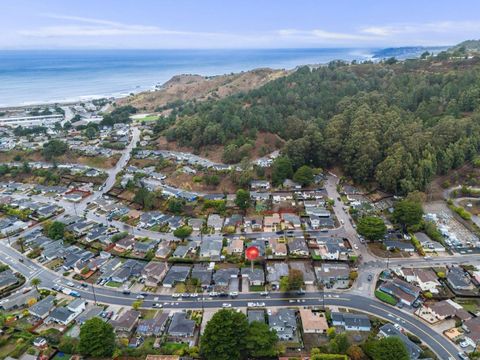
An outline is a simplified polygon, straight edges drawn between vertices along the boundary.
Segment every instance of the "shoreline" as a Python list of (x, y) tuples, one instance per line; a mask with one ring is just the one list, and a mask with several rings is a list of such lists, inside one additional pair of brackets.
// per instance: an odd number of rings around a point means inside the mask
[[(187, 75), (197, 75), (206, 78), (229, 75), (229, 72), (223, 72), (214, 74), (210, 73), (194, 72), (190, 73), (187, 71), (171, 75), (162, 82), (158, 81), (154, 83), (139, 85), (133, 85), (130, 90), (123, 89), (119, 91), (100, 94), (83, 94), (64, 98), (45, 100), (37, 100), (25, 101), (17, 103), (7, 104), (0, 104), (0, 110), (19, 110), (28, 108), (54, 105), (67, 106), (104, 98), (114, 101), (121, 99), (126, 98), (132, 94), (136, 95), (140, 93), (151, 92), (161, 90), (163, 86), (175, 77)], [(258, 66), (250, 68), (247, 67), (241, 70), (231, 72), (237, 74), (264, 69), (292, 71), (302, 66), (318, 67), (328, 65), (329, 62), (337, 60), (350, 62), (351, 60), (339, 58), (337, 59), (332, 58), (331, 60), (309, 63), (300, 63), (293, 65), (283, 67), (279, 66)], [(370, 61), (377, 62), (383, 60), (375, 55), (375, 51), (367, 53), (357, 53), (356, 55), (360, 56), (366, 61)], [(418, 58), (418, 54), (410, 53), (411, 58)], [(397, 50), (405, 48), (387, 48), (383, 50)], [(403, 56), (399, 56), (399, 60), (404, 60)], [(351, 51), (359, 50), (351, 48)]]

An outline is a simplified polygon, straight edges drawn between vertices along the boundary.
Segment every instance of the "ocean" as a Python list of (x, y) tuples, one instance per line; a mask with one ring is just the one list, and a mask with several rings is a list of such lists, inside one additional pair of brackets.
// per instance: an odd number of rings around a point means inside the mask
[[(258, 50), (90, 50), (0, 51), (0, 107), (59, 102), (69, 102), (104, 97), (119, 97), (132, 93), (151, 89), (156, 85), (163, 83), (175, 75), (184, 74), (216, 75), (249, 70), (261, 67), (282, 68), (291, 69), (303, 64), (323, 64), (339, 59), (348, 61), (355, 60), (361, 61), (373, 58), (375, 53), (381, 49), (339, 49), (280, 49)], [(419, 56), (412, 50), (411, 56)]]

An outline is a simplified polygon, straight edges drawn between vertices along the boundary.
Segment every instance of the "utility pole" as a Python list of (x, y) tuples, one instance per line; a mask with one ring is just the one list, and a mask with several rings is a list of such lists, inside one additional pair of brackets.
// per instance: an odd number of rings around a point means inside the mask
[(96, 297), (94, 284), (92, 282), (92, 291), (94, 299), (94, 304), (97, 305), (97, 302)]

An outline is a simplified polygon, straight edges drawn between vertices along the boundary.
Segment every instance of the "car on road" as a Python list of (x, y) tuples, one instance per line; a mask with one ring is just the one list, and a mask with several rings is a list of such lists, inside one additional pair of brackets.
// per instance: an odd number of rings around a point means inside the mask
[(458, 355), (462, 360), (469, 360), (469, 356), (464, 352), (459, 352)]
[(164, 306), (162, 304), (158, 303), (154, 303), (152, 306), (155, 308), (161, 308)]
[(217, 297), (218, 295), (218, 293), (216, 292), (210, 292), (209, 295), (211, 297)]
[(264, 302), (257, 302), (256, 305), (258, 307), (265, 307), (266, 306)]
[(232, 306), (232, 304), (228, 303), (223, 303), (222, 306), (224, 308), (231, 308)]
[(181, 295), (177, 293), (173, 293), (171, 296), (173, 297), (171, 298), (179, 298)]
[(198, 293), (191, 293), (190, 296), (192, 298), (197, 298), (199, 296)]
[(74, 287), (76, 285), (72, 282), (67, 282), (67, 285), (71, 287)]
[(353, 245), (355, 250), (358, 250), (359, 248), (357, 244), (355, 244)]
[(247, 307), (256, 307), (257, 305), (257, 303), (253, 302), (248, 302), (247, 305)]
[(24, 262), (24, 259), (23, 258), (19, 258), (18, 261), (22, 263)]
[(427, 260), (429, 260), (433, 257), (426, 255), (428, 256), (424, 256), (424, 259)]
[(267, 291), (264, 291), (260, 292), (260, 295), (263, 296), (268, 296), (269, 294), (269, 292)]
[(146, 297), (144, 295), (140, 294), (136, 296), (136, 299), (143, 299)]
[(238, 296), (238, 292), (234, 291), (232, 292), (230, 292), (229, 295), (231, 298), (236, 298)]
[(128, 289), (125, 289), (121, 292), (126, 295), (130, 295), (131, 293), (132, 292)]
[(367, 278), (368, 281), (371, 281), (373, 279), (373, 275), (371, 274), (369, 274)]
[(298, 295), (305, 295), (305, 291), (302, 289), (299, 290), (295, 293)]
[(186, 293), (185, 293), (181, 294), (182, 299), (183, 298), (187, 298), (190, 297), (190, 294)]
[(394, 323), (393, 325), (395, 329), (397, 329), (399, 331), (403, 331), (403, 329), (398, 323)]

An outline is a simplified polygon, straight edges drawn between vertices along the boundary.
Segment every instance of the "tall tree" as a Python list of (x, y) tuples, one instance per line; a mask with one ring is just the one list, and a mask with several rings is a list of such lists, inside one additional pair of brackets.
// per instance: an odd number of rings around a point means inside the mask
[(276, 345), (278, 340), (277, 336), (274, 330), (271, 330), (269, 326), (263, 322), (255, 321), (249, 324), (248, 330), (246, 338), (246, 348), (247, 352), (251, 358), (259, 358), (274, 357), (277, 353), (276, 349)]
[(80, 328), (80, 339), (78, 351), (84, 356), (101, 358), (103, 357), (110, 358), (113, 354), (115, 347), (115, 334), (112, 325), (101, 320), (100, 318), (95, 317), (86, 321)]
[(243, 189), (239, 189), (236, 193), (235, 203), (239, 208), (245, 212), (248, 209), (250, 205), (250, 192), (246, 190)]
[(293, 174), (293, 170), (292, 163), (289, 157), (283, 156), (277, 158), (273, 161), (272, 168), (272, 173), (271, 177), (274, 185), (278, 185), (282, 184), (284, 180), (288, 178), (292, 178)]
[(225, 360), (237, 360), (246, 358), (246, 336), (248, 332), (248, 322), (246, 316), (242, 313), (231, 310), (222, 309), (214, 314), (206, 326), (200, 341), (200, 349), (202, 358), (206, 359)]
[(363, 216), (358, 222), (357, 230), (359, 234), (370, 240), (380, 240), (385, 236), (386, 232), (386, 227), (383, 220), (381, 218), (374, 216)]
[(405, 199), (396, 203), (394, 209), (393, 216), (394, 220), (403, 226), (407, 227), (419, 224), (422, 220), (423, 210), (420, 202)]

